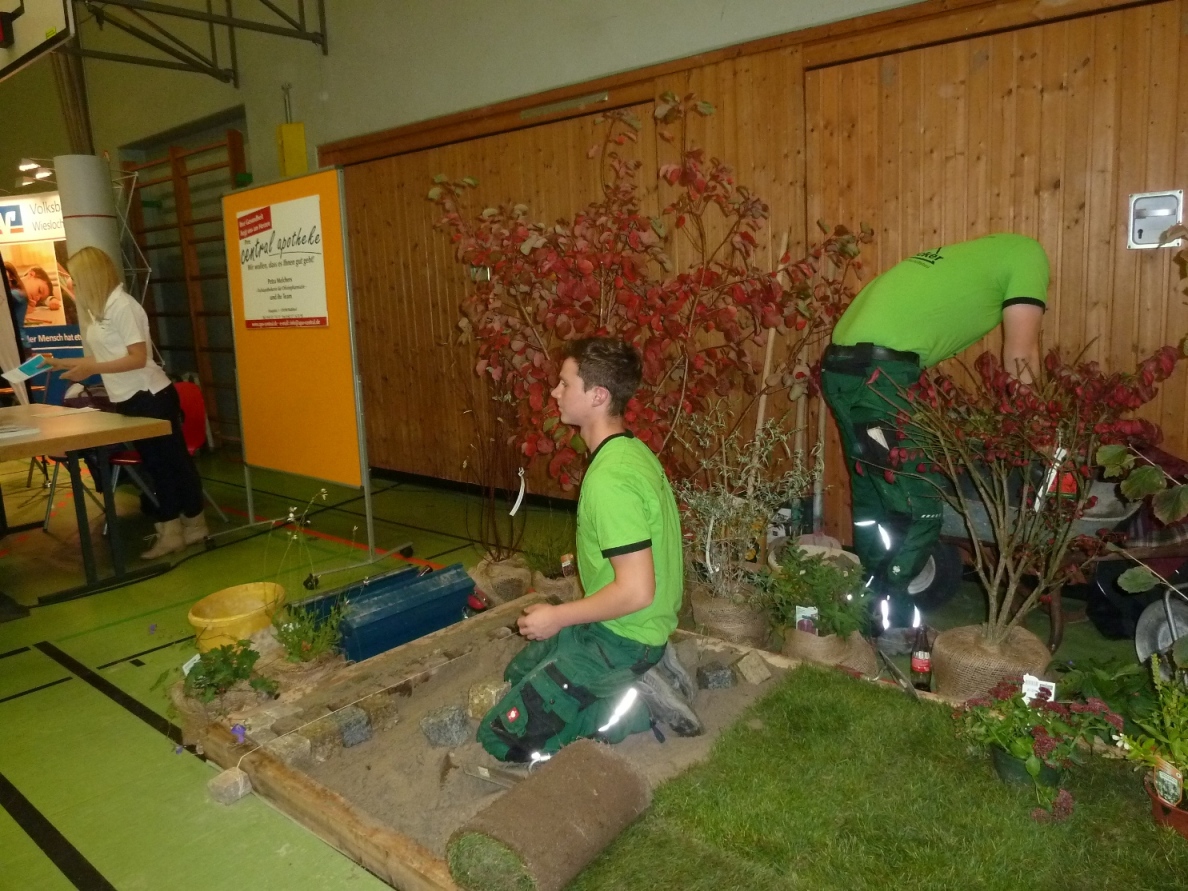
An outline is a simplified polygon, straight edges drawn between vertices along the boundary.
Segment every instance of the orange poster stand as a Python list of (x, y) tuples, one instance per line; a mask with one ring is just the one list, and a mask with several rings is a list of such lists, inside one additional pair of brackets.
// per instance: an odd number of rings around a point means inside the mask
[(273, 469), (364, 490), (369, 550), (375, 552), (364, 418), (353, 332), (353, 320), (346, 250), (341, 169), (332, 169), (223, 196), (223, 214), (246, 479), (251, 514), (250, 467)]

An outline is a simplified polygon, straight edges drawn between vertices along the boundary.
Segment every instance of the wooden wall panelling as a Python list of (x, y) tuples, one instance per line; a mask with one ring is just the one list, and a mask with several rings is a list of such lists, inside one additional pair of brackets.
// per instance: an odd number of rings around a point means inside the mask
[[(769, 268), (787, 233), (789, 252), (801, 257), (807, 249), (803, 208), (804, 110), (801, 85), (804, 78), (798, 49), (780, 49), (726, 61), (658, 79), (656, 95), (669, 91), (681, 96), (691, 92), (715, 105), (717, 112), (707, 118), (693, 117), (689, 127), (690, 142), (704, 148), (707, 159), (717, 157), (734, 168), (736, 181), (769, 204), (769, 224), (758, 236), (760, 246), (754, 261), (761, 270)], [(733, 402), (734, 412), (746, 412), (740, 428), (750, 435), (757, 403), (741, 394)], [(691, 262), (692, 252), (684, 236), (675, 232), (670, 248), (678, 267)], [(769, 401), (768, 418), (794, 409), (787, 400), (780, 395)], [(659, 163), (675, 160), (675, 148), (658, 141)], [(711, 228), (709, 243), (716, 244), (726, 233), (720, 225)], [(661, 185), (661, 205), (671, 199), (676, 191)], [(757, 364), (762, 364), (763, 351), (756, 349), (752, 355)], [(782, 344), (777, 340), (775, 357), (780, 360)], [(811, 240), (816, 234), (816, 228), (806, 237)]]
[[(1188, 2), (1182, 0), (1177, 4), (1179, 19), (1164, 36), (1176, 44), (1175, 58), (1179, 60), (1178, 71), (1159, 71), (1160, 84), (1166, 84), (1160, 95), (1165, 98), (1174, 85), (1175, 93), (1174, 103), (1164, 98), (1160, 105), (1152, 109), (1152, 115), (1166, 115), (1174, 121), (1172, 139), (1173, 151), (1168, 153), (1174, 160), (1171, 183), (1180, 188), (1188, 183), (1188, 63)], [(1188, 330), (1188, 293), (1177, 283), (1178, 271), (1169, 266), (1169, 281), (1167, 292), (1173, 295), (1167, 306), (1166, 341), (1173, 342)], [(1163, 386), (1163, 408), (1159, 419), (1165, 430), (1173, 423), (1184, 423), (1184, 406), (1188, 404), (1188, 376), (1177, 374)], [(1159, 145), (1151, 150), (1160, 150)]]
[[(448, 235), (433, 229), (439, 211), (426, 197), (433, 176), (442, 172), (454, 180), (470, 174), (480, 180), (471, 207), (475, 214), (485, 206), (510, 202), (526, 202), (542, 222), (567, 216), (599, 195), (598, 162), (586, 160), (586, 151), (602, 131), (589, 116), (347, 167), (346, 184), (360, 351), (371, 463), (375, 466), (453, 480), (471, 481), (462, 463), (469, 457), (475, 430), (463, 413), (468, 405), (462, 388), (478, 384), (472, 373), (473, 347), (457, 347), (458, 304), (466, 285), (466, 271), (455, 261)], [(646, 157), (656, 157), (648, 128), (640, 151)], [(538, 492), (544, 486), (543, 467), (532, 478)], [(645, 200), (654, 203), (654, 187), (646, 181)], [(650, 114), (650, 105), (636, 108), (637, 115)]]
[[(1168, 251), (1127, 251), (1124, 217), (1129, 193), (1177, 186), (1186, 173), (1183, 146), (1185, 33), (1180, 2), (1165, 2), (1040, 25), (813, 70), (806, 73), (808, 218), (843, 214), (877, 220), (879, 243), (867, 252), (879, 271), (921, 249), (994, 231), (1017, 231), (1037, 237), (1049, 251), (1053, 273), (1045, 341), (1076, 351), (1097, 337), (1087, 355), (1123, 371), (1155, 347), (1184, 334), (1185, 310), (1171, 289)], [(1188, 454), (1184, 376), (1181, 371), (1146, 415), (1162, 419), (1169, 447)], [(847, 528), (841, 468), (833, 464), (828, 516), (834, 534)], [(874, 140), (879, 147), (877, 182), (872, 182), (863, 143)], [(984, 349), (998, 350), (1001, 338), (995, 332), (961, 358), (967, 362)], [(841, 459), (835, 436), (830, 455)], [(873, 135), (867, 122), (878, 120)]]

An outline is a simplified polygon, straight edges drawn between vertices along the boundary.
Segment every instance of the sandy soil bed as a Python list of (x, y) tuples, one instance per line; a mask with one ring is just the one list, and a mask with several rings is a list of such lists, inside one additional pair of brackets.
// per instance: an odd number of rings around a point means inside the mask
[[(469, 776), (452, 763), (496, 764), (475, 741), (453, 750), (431, 747), (420, 729), (420, 720), (426, 713), (446, 705), (466, 707), (468, 691), (476, 682), (501, 680), (503, 668), (524, 642), (517, 636), (492, 641), (437, 668), (430, 680), (401, 688), (397, 700), (399, 718), (395, 725), (353, 748), (341, 749), (308, 771), (312, 778), (346, 798), (356, 807), (443, 857), (450, 834), (504, 791), (500, 786)], [(704, 736), (685, 739), (668, 732), (663, 744), (651, 733), (637, 734), (615, 748), (638, 766), (654, 787), (706, 757), (721, 730), (733, 723), (746, 707), (774, 684), (781, 672), (773, 668), (773, 679), (755, 686), (740, 679), (732, 689), (699, 691), (695, 707), (707, 729)], [(691, 674), (706, 663), (730, 664), (741, 654), (726, 647), (716, 653), (695, 639), (679, 643), (678, 652)]]

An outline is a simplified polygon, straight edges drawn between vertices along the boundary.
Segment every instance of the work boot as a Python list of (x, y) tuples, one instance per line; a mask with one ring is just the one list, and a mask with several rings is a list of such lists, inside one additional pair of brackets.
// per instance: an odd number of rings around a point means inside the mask
[(209, 533), (204, 514), (201, 512), (193, 517), (180, 516), (183, 541), (186, 546), (201, 542), (207, 537)]
[(666, 645), (662, 658), (656, 667), (668, 682), (677, 689), (686, 702), (691, 703), (695, 699), (697, 689), (692, 679), (681, 662), (674, 646), (670, 643)]
[(170, 554), (184, 550), (186, 546), (182, 532), (182, 524), (180, 518), (168, 521), (155, 523), (156, 535), (155, 541), (152, 547), (139, 556), (144, 560), (154, 560)]
[(668, 725), (677, 735), (687, 737), (696, 736), (704, 733), (704, 727), (689, 703), (685, 701), (676, 687), (667, 680), (659, 670), (659, 666), (654, 666), (650, 670), (638, 678), (634, 685), (647, 705), (654, 720)]

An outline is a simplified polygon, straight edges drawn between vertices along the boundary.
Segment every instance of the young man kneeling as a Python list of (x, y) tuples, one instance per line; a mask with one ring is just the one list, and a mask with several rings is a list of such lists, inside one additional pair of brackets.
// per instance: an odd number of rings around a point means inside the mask
[(578, 427), (591, 455), (581, 488), (577, 514), (577, 561), (585, 598), (560, 605), (536, 604), (527, 607), (518, 621), (520, 633), (531, 642), (504, 671), (512, 690), (483, 718), (477, 737), (487, 751), (500, 760), (519, 762), (541, 760), (581, 737), (617, 742), (662, 720), (680, 735), (698, 735), (703, 728), (689, 705), (695, 690), (666, 641), (676, 627), (683, 589), (682, 543), (679, 516), (672, 489), (656, 456), (624, 427), (623, 411), (641, 381), (641, 359), (631, 346), (616, 340), (595, 338), (571, 342), (553, 395), (563, 423)]

